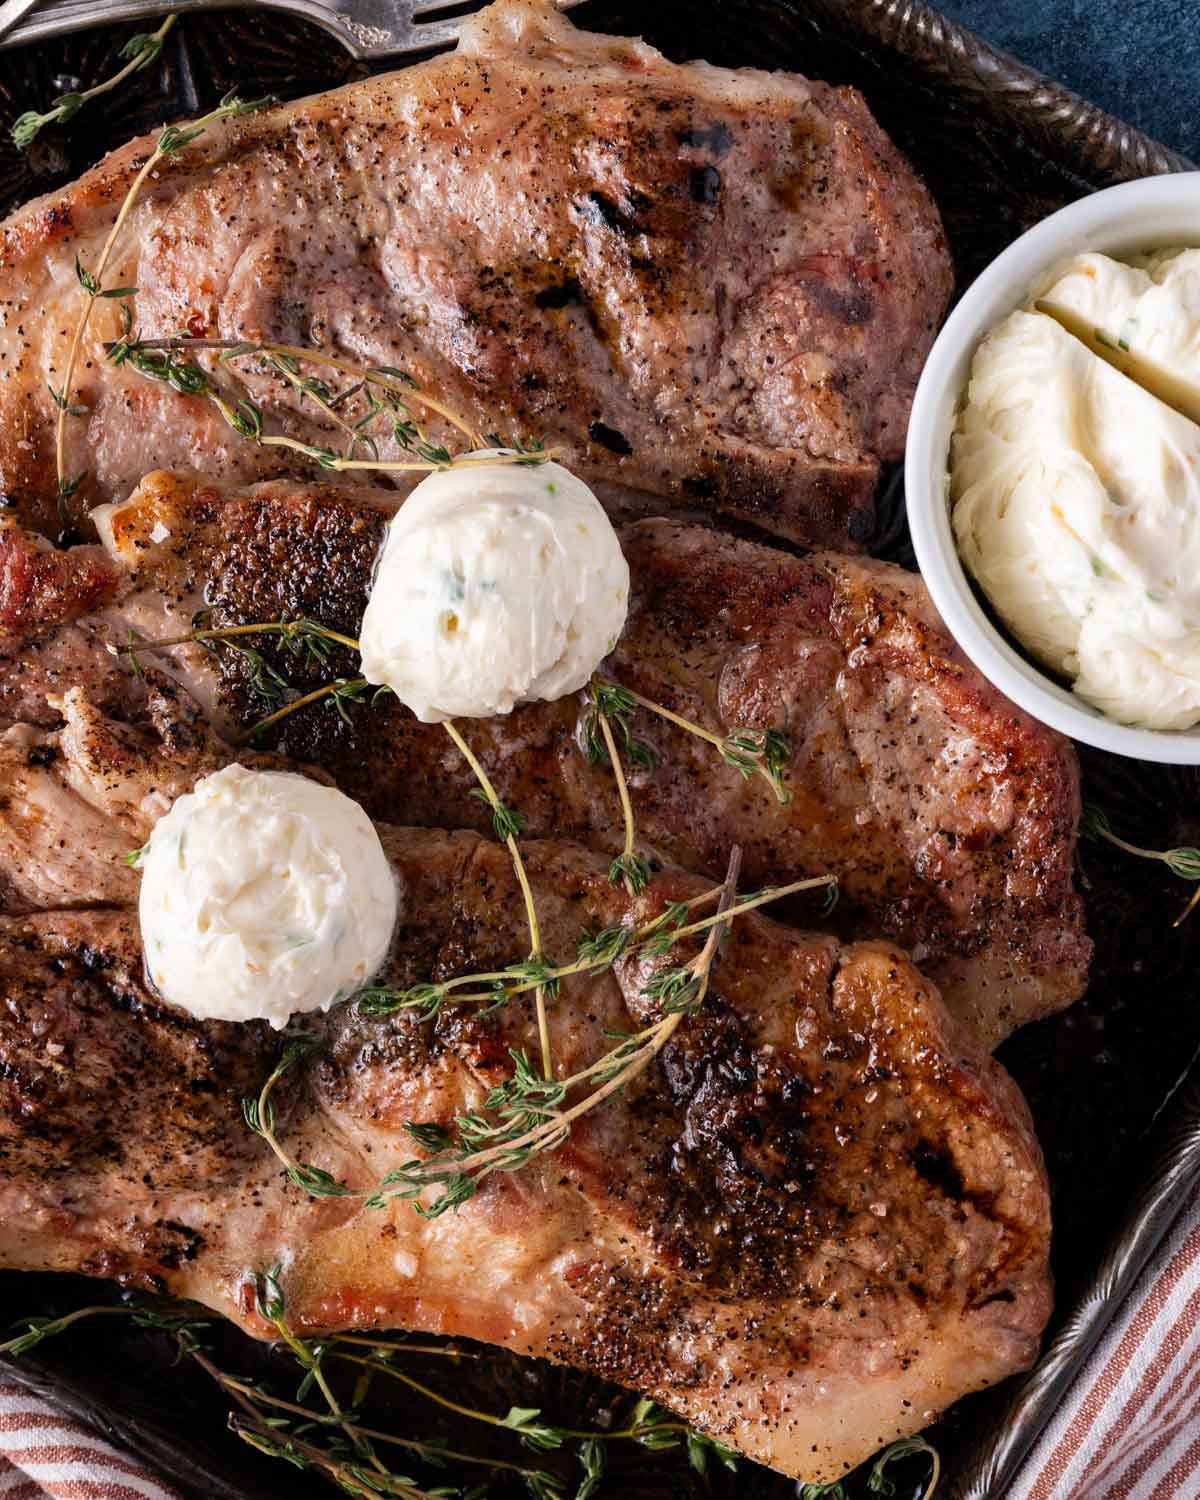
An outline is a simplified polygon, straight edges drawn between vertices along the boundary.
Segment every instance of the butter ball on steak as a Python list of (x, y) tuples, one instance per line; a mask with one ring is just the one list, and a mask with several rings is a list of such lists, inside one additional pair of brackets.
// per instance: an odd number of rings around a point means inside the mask
[(264, 1019), (280, 1030), (294, 1014), (326, 1009), (365, 985), (381, 967), (390, 945), (398, 907), (397, 883), (374, 827), (360, 806), (336, 789), (300, 775), (232, 765), (201, 779), (155, 826), (141, 856), (140, 922), (148, 974), (161, 996), (199, 1018), (238, 1021)]
[[(435, 472), (416, 487), (390, 524), (360, 632), (363, 672), (368, 681), (389, 686), (423, 723), (507, 713), (521, 702), (558, 699), (582, 688), (619, 638), (629, 605), (629, 570), (610, 520), (587, 485), (556, 462), (471, 464)], [(467, 456), (496, 457), (502, 449)]]

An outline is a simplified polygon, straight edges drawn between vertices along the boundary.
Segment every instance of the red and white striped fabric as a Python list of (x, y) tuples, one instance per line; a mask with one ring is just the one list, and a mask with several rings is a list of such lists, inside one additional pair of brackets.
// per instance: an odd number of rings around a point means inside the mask
[(1134, 1291), (1111, 1324), (1023, 1467), (1011, 1500), (1200, 1500), (1200, 1185), (1190, 1195), (1178, 1220), (1144, 1271)]
[(118, 1451), (88, 1427), (65, 1415), (12, 1380), (0, 1380), (0, 1500), (153, 1500), (182, 1500), (177, 1491), (149, 1472), (145, 1466)]
[[(1192, 1193), (1174, 1227), (1145, 1270), (1131, 1297), (1115, 1318), (1029, 1458), (1007, 1500), (1200, 1500), (1200, 1185)], [(118, 1452), (98, 1435), (10, 1381), (0, 1380), (0, 1500), (181, 1500), (177, 1492), (135, 1460)]]

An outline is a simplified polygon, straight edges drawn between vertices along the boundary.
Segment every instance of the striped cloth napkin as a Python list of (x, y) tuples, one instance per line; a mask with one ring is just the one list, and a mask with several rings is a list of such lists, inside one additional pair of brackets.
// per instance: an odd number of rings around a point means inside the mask
[[(1133, 1294), (1120, 1310), (1030, 1456), (1007, 1500), (1197, 1500), (1200, 1495), (1200, 1184), (1192, 1191), (1176, 1224), (1142, 1274)], [(10, 1380), (0, 1380), (0, 1500), (180, 1500), (178, 1492), (93, 1432)]]
[(137, 1461), (119, 1452), (90, 1428), (65, 1414), (10, 1379), (0, 1379), (0, 1500), (154, 1500), (182, 1500), (178, 1492)]
[(1073, 1384), (1020, 1473), (1010, 1500), (1197, 1500), (1200, 1495), (1200, 1183), (1191, 1192), (1180, 1215)]

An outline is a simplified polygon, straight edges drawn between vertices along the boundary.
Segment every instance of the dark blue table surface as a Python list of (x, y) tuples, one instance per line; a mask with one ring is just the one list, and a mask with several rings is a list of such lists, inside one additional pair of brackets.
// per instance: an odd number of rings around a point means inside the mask
[(1175, 149), (1200, 162), (1200, 4), (1195, 0), (932, 0), (935, 5), (1027, 63), (1056, 78)]

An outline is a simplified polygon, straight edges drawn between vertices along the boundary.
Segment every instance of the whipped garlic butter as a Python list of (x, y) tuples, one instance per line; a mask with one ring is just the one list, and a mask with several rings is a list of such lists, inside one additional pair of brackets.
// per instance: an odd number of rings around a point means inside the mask
[(580, 689), (615, 645), (626, 619), (630, 573), (611, 523), (588, 486), (558, 463), (504, 464), (457, 467), (433, 473), (415, 488), (390, 524), (360, 632), (363, 672), (371, 683), (387, 684), (423, 723), (508, 713), (520, 702), (557, 699)]
[(1200, 249), (1168, 249), (1122, 262), (1095, 252), (1082, 253), (1056, 265), (1034, 285), (1031, 304), (1053, 316), (1097, 353), (1193, 420), (1200, 422)]
[(1156, 729), (1184, 729), (1200, 721), (1200, 428), (1097, 356), (1049, 315), (1023, 311), (1012, 314), (983, 340), (974, 360), (965, 404), (952, 442), (950, 486), (954, 530), (960, 554), (1001, 617), (1033, 655), (1074, 682), (1075, 692), (1119, 721)]
[(383, 965), (399, 907), (396, 882), (375, 829), (360, 806), (337, 790), (296, 774), (230, 766), (200, 780), (155, 826), (142, 854), (139, 912), (146, 964), (153, 983), (163, 997), (201, 1019), (236, 1021), (264, 1019), (279, 1030), (296, 1013), (325, 1009), (365, 985)]

